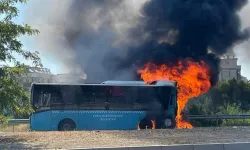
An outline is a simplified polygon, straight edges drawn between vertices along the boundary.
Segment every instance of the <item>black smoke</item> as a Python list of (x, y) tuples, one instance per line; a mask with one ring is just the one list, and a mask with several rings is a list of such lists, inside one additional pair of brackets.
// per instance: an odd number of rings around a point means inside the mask
[[(56, 61), (60, 61), (67, 69), (74, 73), (79, 70), (84, 71), (87, 75), (87, 82), (98, 83), (108, 80), (140, 80), (137, 70), (150, 61), (156, 64), (160, 64), (175, 65), (177, 60), (182, 59), (190, 58), (196, 61), (204, 60), (212, 69), (212, 84), (217, 83), (219, 71), (220, 56), (226, 53), (228, 49), (240, 42), (249, 38), (248, 30), (241, 30), (241, 21), (239, 17), (238, 12), (247, 4), (248, 0), (73, 0), (69, 1), (53, 0), (38, 0), (36, 1), (30, 1), (32, 10), (29, 10), (27, 14), (31, 15), (26, 22), (42, 31), (38, 37), (36, 46), (42, 51), (46, 51), (46, 55), (50, 54)], [(134, 12), (136, 3), (140, 3), (140, 14)], [(38, 18), (36, 14), (41, 14)]]
[[(139, 68), (149, 61), (158, 64), (165, 64), (170, 65), (175, 64), (176, 61), (190, 58), (197, 62), (202, 60), (211, 66), (212, 79), (211, 80), (212, 84), (217, 83), (219, 71), (220, 56), (226, 53), (229, 48), (233, 47), (235, 43), (245, 40), (249, 38), (249, 34), (248, 30), (241, 31), (241, 24), (240, 19), (237, 13), (248, 1), (246, 0), (151, 0), (144, 5), (141, 11), (144, 17), (141, 24), (137, 31), (148, 34), (148, 38), (145, 42), (131, 50), (129, 52), (128, 56), (117, 66), (118, 70), (135, 65)], [(208, 53), (210, 49), (212, 53)], [(142, 28), (143, 30), (138, 30)]]

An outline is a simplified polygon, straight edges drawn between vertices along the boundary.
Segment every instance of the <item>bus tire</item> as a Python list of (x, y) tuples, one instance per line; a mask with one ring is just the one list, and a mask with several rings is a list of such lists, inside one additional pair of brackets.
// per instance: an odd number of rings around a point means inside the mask
[(153, 125), (151, 119), (147, 118), (142, 119), (139, 123), (139, 128), (142, 129), (147, 129), (145, 128), (152, 129), (153, 127)]
[(175, 118), (168, 117), (164, 119), (163, 122), (163, 128), (168, 129), (174, 129), (176, 126), (176, 122)]
[(58, 130), (61, 131), (72, 131), (76, 129), (76, 125), (74, 121), (71, 119), (65, 118), (67, 119), (63, 119), (62, 122), (61, 120), (58, 126)]

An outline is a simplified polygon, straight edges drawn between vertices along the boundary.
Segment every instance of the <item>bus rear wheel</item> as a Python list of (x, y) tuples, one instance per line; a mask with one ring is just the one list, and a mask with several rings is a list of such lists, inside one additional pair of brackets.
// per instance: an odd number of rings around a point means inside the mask
[(72, 131), (76, 129), (76, 125), (74, 121), (71, 119), (64, 119), (61, 121), (60, 122), (58, 126), (58, 130), (61, 131)]
[(153, 120), (148, 119), (150, 118), (145, 118), (141, 120), (138, 126), (140, 130), (141, 129), (155, 129), (155, 121)]

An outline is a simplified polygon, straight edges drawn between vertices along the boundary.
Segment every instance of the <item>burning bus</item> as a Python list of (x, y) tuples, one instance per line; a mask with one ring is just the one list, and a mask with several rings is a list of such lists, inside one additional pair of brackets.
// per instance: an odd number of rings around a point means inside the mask
[(175, 120), (177, 113), (177, 82), (161, 81), (157, 81), (147, 84), (142, 81), (107, 81), (100, 84), (46, 84), (38, 83), (32, 84), (31, 97), (31, 103), (34, 110), (30, 117), (30, 129), (37, 131), (50, 131), (57, 130), (61, 131), (80, 130), (124, 130), (147, 129), (152, 129), (175, 128), (176, 124)]

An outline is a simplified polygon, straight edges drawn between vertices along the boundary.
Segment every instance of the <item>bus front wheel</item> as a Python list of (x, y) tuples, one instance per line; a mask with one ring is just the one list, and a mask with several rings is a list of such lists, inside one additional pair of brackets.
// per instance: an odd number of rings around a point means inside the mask
[(76, 129), (76, 125), (74, 121), (71, 119), (64, 119), (61, 121), (60, 122), (58, 126), (58, 130), (61, 131), (72, 131)]
[(170, 129), (174, 129), (176, 126), (176, 122), (175, 118), (168, 117), (163, 120), (163, 127), (164, 125), (163, 129), (164, 128), (167, 129), (165, 128)]

